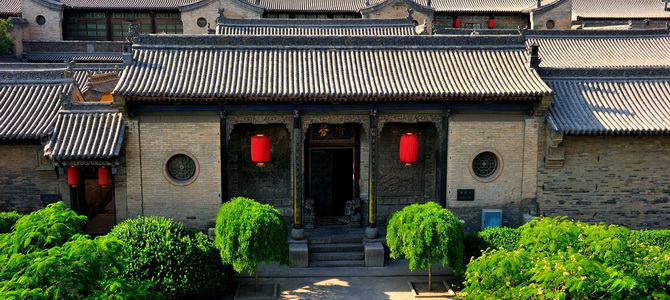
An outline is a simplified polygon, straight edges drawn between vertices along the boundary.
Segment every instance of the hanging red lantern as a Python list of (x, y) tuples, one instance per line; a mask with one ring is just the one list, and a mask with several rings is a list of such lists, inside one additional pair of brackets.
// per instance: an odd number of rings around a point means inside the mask
[(103, 187), (109, 186), (111, 183), (111, 175), (110, 169), (104, 166), (98, 168), (98, 184)]
[(491, 29), (493, 29), (495, 26), (495, 21), (494, 19), (490, 19), (488, 23), (488, 27)]
[(401, 136), (400, 143), (400, 161), (406, 165), (406, 166), (410, 166), (411, 164), (416, 162), (418, 158), (418, 137), (411, 133), (406, 133)]
[(72, 187), (76, 187), (79, 183), (79, 179), (78, 168), (74, 166), (71, 166), (67, 168), (67, 175), (68, 185), (70, 185)]
[(455, 22), (455, 26), (453, 27), (457, 28), (460, 28), (461, 26), (461, 21), (460, 19), (456, 19)]
[(270, 138), (262, 134), (258, 134), (251, 138), (251, 160), (259, 166), (263, 166), (266, 163), (270, 161)]

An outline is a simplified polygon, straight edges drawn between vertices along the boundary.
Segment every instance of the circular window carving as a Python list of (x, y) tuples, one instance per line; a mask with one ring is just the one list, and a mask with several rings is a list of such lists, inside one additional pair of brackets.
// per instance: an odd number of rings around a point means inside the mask
[(201, 17), (197, 19), (197, 22), (196, 20), (198, 26), (202, 28), (206, 26), (207, 24), (207, 20), (203, 17)]
[(470, 161), (470, 170), (472, 175), (477, 179), (484, 182), (494, 181), (498, 176), (502, 167), (502, 161), (499, 154), (492, 150), (484, 150), (473, 156)]
[(38, 25), (44, 25), (46, 22), (46, 18), (42, 15), (38, 15), (35, 20)]
[(165, 162), (163, 171), (166, 178), (172, 183), (178, 185), (187, 185), (193, 182), (197, 178), (199, 171), (199, 166), (197, 160), (192, 155), (182, 152), (174, 153), (167, 158)]
[(549, 29), (553, 29), (555, 26), (555, 21), (553, 20), (548, 20), (546, 23), (546, 28)]

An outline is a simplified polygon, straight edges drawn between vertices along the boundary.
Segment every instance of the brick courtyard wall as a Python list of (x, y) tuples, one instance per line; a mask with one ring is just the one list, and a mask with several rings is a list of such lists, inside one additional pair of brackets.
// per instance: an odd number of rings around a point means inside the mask
[(217, 24), (215, 19), (219, 16), (218, 12), (219, 8), (224, 9), (224, 15), (226, 18), (241, 19), (257, 19), (262, 17), (261, 13), (256, 11), (236, 0), (224, 0), (220, 1), (207, 1), (186, 7), (181, 10), (181, 16), (184, 29), (184, 34), (207, 34), (207, 26), (203, 27), (199, 27), (197, 24), (197, 20), (202, 17), (209, 23), (211, 29), (216, 29)]
[[(29, 25), (29, 38), (25, 39), (38, 40), (62, 40), (63, 38), (62, 24), (63, 16), (62, 6), (56, 4), (46, 5), (39, 3), (39, 1), (31, 0), (22, 0), (21, 3), (22, 17), (28, 21)], [(41, 15), (45, 17), (46, 22), (42, 25), (36, 24), (36, 18)]]
[[(293, 204), (291, 186), (291, 171), (290, 167), (291, 159), (291, 146), (289, 132), (285, 125), (281, 124), (258, 125), (240, 124), (235, 126), (231, 134), (228, 146), (229, 152), (229, 194), (231, 198), (239, 196), (250, 198), (262, 203), (271, 205), (280, 211), (291, 222), (293, 214)], [(271, 142), (271, 161), (261, 168), (251, 161), (250, 150), (251, 137), (257, 134), (263, 134), (269, 137)]]
[(62, 195), (62, 200), (69, 206), (69, 189), (67, 185), (66, 175), (62, 175), (58, 176), (53, 166), (47, 161), (38, 168), (38, 156), (37, 152), (43, 148), (38, 142), (30, 143), (11, 143), (0, 145), (0, 180), (0, 211), (17, 211), (21, 213), (28, 213), (43, 208), (41, 197), (44, 194), (58, 194)]
[(554, 21), (554, 27), (551, 29), (560, 30), (571, 29), (572, 23), (572, 0), (562, 0), (562, 1), (544, 9), (537, 11), (531, 12), (531, 29), (549, 29), (546, 25), (549, 20)]
[[(447, 186), (447, 207), (465, 222), (465, 232), (469, 233), (481, 230), (481, 209), (501, 209), (503, 213), (503, 226), (516, 227), (523, 223), (522, 215), (535, 207), (535, 193), (538, 127), (536, 117), (517, 115), (489, 115), (455, 114), (450, 117), (449, 126)], [(502, 163), (494, 180), (481, 180), (472, 173), (472, 159), (483, 151), (490, 151), (496, 153)], [(458, 189), (473, 189), (475, 193), (474, 201), (457, 201), (457, 193)]]
[[(147, 216), (158, 215), (184, 222), (187, 227), (202, 229), (215, 226), (215, 218), (221, 203), (220, 132), (220, 118), (216, 115), (194, 115), (164, 116), (146, 115), (140, 117), (138, 129), (132, 123), (129, 127), (128, 142), (126, 147), (128, 171), (127, 175), (129, 217), (134, 217), (137, 212)], [(181, 152), (187, 153), (195, 158), (199, 167), (199, 173), (194, 181), (187, 185), (178, 185), (171, 182), (164, 173), (166, 162), (173, 154)], [(140, 176), (136, 176), (139, 170)], [(140, 189), (138, 194), (138, 184)]]
[(667, 146), (670, 142), (670, 136), (565, 136), (560, 146), (565, 148), (565, 160), (562, 168), (547, 169), (542, 159), (540, 163), (538, 189), (539, 204), (541, 213), (548, 216), (565, 216), (589, 223), (602, 222), (622, 225), (635, 229), (644, 228), (657, 229), (670, 227), (670, 150)]

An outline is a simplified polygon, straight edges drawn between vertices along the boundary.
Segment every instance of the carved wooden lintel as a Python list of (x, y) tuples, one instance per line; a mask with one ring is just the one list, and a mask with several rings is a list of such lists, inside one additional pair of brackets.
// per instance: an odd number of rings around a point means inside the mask
[(227, 129), (226, 138), (230, 139), (231, 134), (234, 129), (236, 125), (241, 124), (284, 124), (288, 130), (293, 129), (293, 116), (289, 115), (247, 115), (241, 116), (235, 115), (235, 116), (229, 114), (226, 118), (227, 125)]
[(304, 129), (303, 134), (307, 134), (308, 130), (307, 130), (311, 124), (317, 123), (340, 124), (351, 123), (362, 124), (361, 129), (364, 131), (360, 134), (364, 136), (368, 129), (368, 124), (369, 116), (365, 115), (302, 115), (302, 124)]
[(385, 124), (394, 122), (401, 123), (433, 123), (438, 131), (438, 133), (441, 133), (442, 127), (442, 114), (384, 114), (378, 116), (378, 126), (380, 131), (382, 131)]

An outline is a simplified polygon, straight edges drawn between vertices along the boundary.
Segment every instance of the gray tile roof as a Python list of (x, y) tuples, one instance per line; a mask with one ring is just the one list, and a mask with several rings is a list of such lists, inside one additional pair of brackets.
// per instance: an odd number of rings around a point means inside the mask
[(426, 36), (374, 37), (278, 37), (176, 36), (146, 35), (141, 37), (140, 44), (134, 46), (134, 62), (126, 67), (114, 92), (131, 98), (158, 99), (172, 98), (233, 99), (248, 101), (252, 99), (285, 100), (304, 99), (321, 100), (326, 99), (363, 100), (371, 98), (398, 100), (407, 98), (441, 100), (446, 98), (481, 97), (532, 97), (551, 94), (550, 90), (535, 71), (527, 67), (527, 56), (523, 42), (519, 37), (448, 37)]
[(66, 95), (68, 101), (74, 86), (73, 78), (64, 78), (64, 70), (48, 71), (28, 71), (2, 70), (0, 74), (0, 140), (38, 139), (48, 134), (51, 130), (62, 101), (62, 94)]
[(217, 27), (217, 34), (228, 35), (374, 35), (382, 36), (395, 35), (413, 35), (417, 33), (411, 19), (344, 19), (330, 20), (326, 19), (320, 20), (284, 19), (238, 19), (220, 18)]
[(122, 114), (111, 108), (110, 103), (72, 103), (72, 107), (67, 110), (63, 110), (59, 112), (52, 136), (45, 146), (45, 155), (55, 161), (102, 159), (109, 159), (118, 155), (121, 149), (125, 127)]
[(540, 67), (545, 68), (637, 68), (660, 67), (670, 67), (670, 45), (670, 37), (667, 33), (663, 35), (615, 36), (553, 36), (533, 37), (528, 39), (528, 45), (535, 43), (539, 45), (539, 55), (541, 59)]
[(61, 63), (65, 61), (73, 61), (77, 63), (121, 63), (123, 62), (121, 54), (103, 54), (97, 53), (93, 54), (71, 53), (28, 53), (25, 58), (30, 62), (57, 62)]
[[(240, 0), (266, 9), (272, 11), (296, 11), (317, 12), (321, 11), (326, 12), (341, 12), (356, 13), (361, 9), (385, 2), (385, 0), (369, 0), (367, 4), (365, 0), (321, 0), (317, 1), (297, 0)], [(431, 0), (430, 7), (437, 12), (507, 12), (512, 13), (517, 12), (525, 12), (537, 6), (537, 0)], [(421, 6), (428, 6), (428, 0), (410, 0)], [(547, 5), (558, 0), (544, 0), (541, 5)]]
[(549, 109), (547, 121), (554, 130), (572, 135), (616, 135), (639, 134), (670, 134), (670, 78), (658, 79), (623, 79), (576, 79), (548, 80), (547, 82), (554, 91), (554, 97)]
[(167, 9), (176, 10), (179, 6), (190, 5), (201, 0), (59, 0), (62, 4), (69, 7), (79, 9)]
[(0, 15), (16, 15), (20, 13), (21, 11), (21, 0), (1, 0), (0, 3)]
[(647, 18), (666, 18), (670, 19), (670, 11), (666, 11), (663, 0), (573, 0), (573, 15), (578, 18), (593, 18), (616, 19)]

